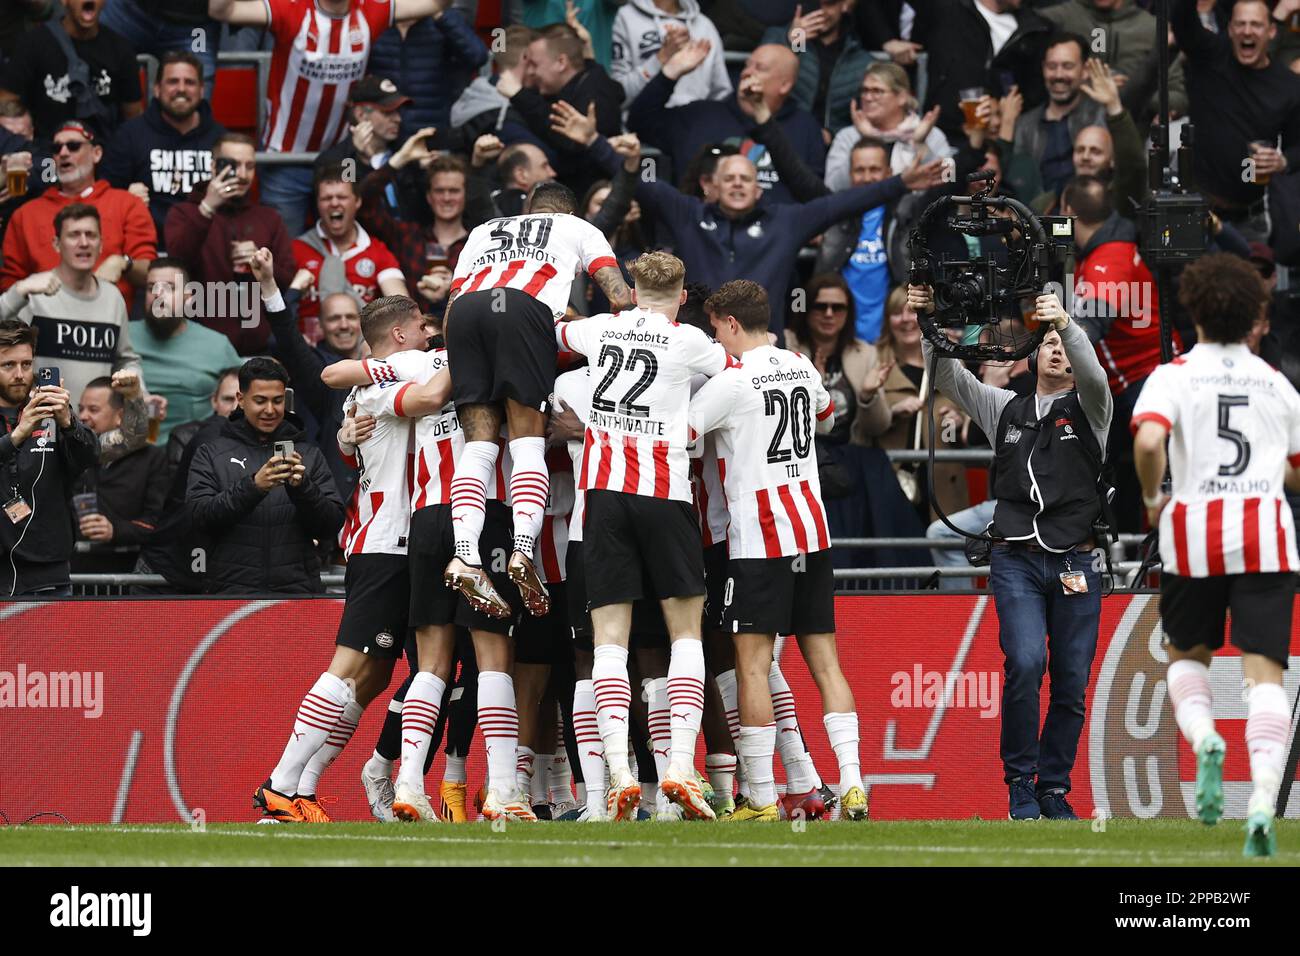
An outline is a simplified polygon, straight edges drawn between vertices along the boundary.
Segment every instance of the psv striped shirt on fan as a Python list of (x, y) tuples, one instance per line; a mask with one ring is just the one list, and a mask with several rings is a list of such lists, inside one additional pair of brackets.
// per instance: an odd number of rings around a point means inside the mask
[(765, 346), (744, 353), (740, 366), (729, 368), (704, 385), (690, 402), (690, 426), (695, 436), (717, 431), (717, 454), (730, 513), (729, 556), (734, 559), (786, 557), (828, 549), (830, 540), (821, 496), (814, 440), (817, 422), (833, 416), (834, 406), (818, 372), (808, 359), (796, 352)]
[(457, 262), (451, 285), (451, 292), (467, 293), (497, 288), (512, 288), (522, 290), (545, 304), (557, 319), (566, 313), (572, 280), (580, 268), (592, 276), (603, 267), (618, 267), (613, 252), (603, 233), (583, 219), (567, 214), (540, 213), (491, 220), (476, 227), (470, 234)]
[(1155, 421), (1172, 430), (1169, 445), (1172, 497), (1160, 516), (1160, 550), (1166, 572), (1196, 578), (1229, 574), (1282, 572), (1299, 570), (1293, 520), (1283, 486), (1286, 464), (1300, 465), (1300, 397), (1286, 378), (1240, 343), (1229, 345), (1201, 342), (1183, 357), (1158, 367), (1147, 379), (1134, 409), (1131, 426), (1135, 431), (1144, 421)]
[(376, 417), (375, 432), (356, 450), (360, 476), (338, 541), (345, 554), (406, 554), (411, 508), (414, 449), (414, 433), (412, 420), (402, 415), (402, 395), (413, 385), (384, 375), (371, 385), (353, 389), (345, 401), (344, 412), (355, 406), (357, 413)]
[(714, 376), (730, 362), (724, 349), (697, 328), (672, 322), (661, 314), (636, 308), (616, 315), (557, 323), (556, 336), (561, 348), (587, 355), (593, 388), (577, 485), (584, 490), (608, 490), (687, 502), (693, 502), (687, 446), (691, 378), (697, 374)]
[(373, 39), (393, 24), (392, 0), (352, 0), (348, 14), (334, 16), (323, 11), (311, 0), (263, 0), (274, 42), (267, 86), (267, 105), (263, 141), (264, 149), (276, 152), (314, 152), (333, 146), (341, 137), (346, 121), (346, 106), (352, 83), (364, 76)]

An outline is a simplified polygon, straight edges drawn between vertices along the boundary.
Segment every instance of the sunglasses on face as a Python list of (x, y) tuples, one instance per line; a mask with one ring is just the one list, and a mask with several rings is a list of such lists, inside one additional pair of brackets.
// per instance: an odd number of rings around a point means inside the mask
[(848, 307), (847, 303), (823, 302), (815, 302), (813, 305), (813, 311), (827, 312), (836, 315), (846, 314)]
[(84, 141), (65, 141), (54, 143), (54, 152), (56, 155), (65, 150), (71, 154), (77, 154), (84, 146), (89, 145)]

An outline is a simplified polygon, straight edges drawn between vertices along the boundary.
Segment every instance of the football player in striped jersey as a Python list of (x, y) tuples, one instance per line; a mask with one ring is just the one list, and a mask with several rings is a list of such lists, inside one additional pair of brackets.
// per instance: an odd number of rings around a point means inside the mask
[[(713, 377), (691, 399), (689, 418), (693, 438), (714, 432), (731, 522), (728, 529), (729, 567), (723, 595), (722, 625), (735, 639), (740, 717), (738, 755), (745, 768), (749, 798), (728, 820), (776, 820), (778, 815), (773, 764), (777, 733), (771, 677), (776, 635), (795, 634), (824, 702), (826, 731), (839, 762), (843, 813), (850, 819), (866, 819), (867, 805), (860, 774), (858, 719), (852, 693), (839, 665), (835, 642), (834, 585), (829, 534), (821, 498), (813, 436), (819, 422), (832, 422), (833, 405), (817, 371), (804, 356), (769, 344), (769, 302), (764, 288), (749, 280), (733, 280), (718, 288), (707, 304), (717, 340), (741, 362)], [(783, 706), (793, 710), (787, 687), (780, 699)]]
[(510, 486), (514, 542), (508, 568), (531, 614), (542, 617), (550, 609), (550, 596), (534, 564), (535, 543), (542, 527), (549, 486), (544, 444), (547, 404), (554, 387), (557, 354), (553, 323), (565, 314), (572, 278), (579, 267), (591, 275), (618, 308), (629, 302), (628, 292), (608, 241), (600, 231), (572, 213), (577, 202), (571, 189), (550, 181), (532, 187), (525, 216), (490, 220), (472, 230), (458, 259), (450, 288), (445, 327), (449, 356), (457, 369), (452, 390), (467, 445), (457, 462), (451, 489), (456, 552), (446, 569), (444, 581), (486, 612), (505, 618), (509, 610), (479, 562), (479, 540), (484, 518), (484, 490), (499, 453), (497, 437), (505, 422), (513, 464)]
[[(1159, 529), (1162, 570), (1160, 610), (1169, 657), (1168, 688), (1178, 726), (1197, 756), (1196, 810), (1203, 823), (1215, 824), (1224, 810), (1222, 775), (1226, 744), (1215, 727), (1211, 674), (1214, 652), (1223, 646), (1226, 620), (1230, 619), (1232, 645), (1239, 651), (1247, 704), (1245, 731), (1253, 788), (1247, 808), (1245, 856), (1270, 856), (1277, 852), (1273, 816), (1290, 740), (1290, 705), (1281, 679), (1288, 662), (1298, 568), (1295, 528), (1285, 489), (1300, 490), (1300, 397), (1284, 375), (1250, 352), (1246, 339), (1268, 313), (1269, 292), (1252, 265), (1239, 257), (1219, 253), (1199, 260), (1182, 273), (1178, 300), (1195, 322), (1198, 342), (1187, 354), (1157, 368), (1148, 378), (1134, 409), (1135, 457), (1150, 522)], [(1172, 496), (1162, 492), (1167, 440)]]
[(692, 506), (686, 418), (691, 378), (696, 374), (715, 375), (727, 365), (727, 353), (700, 330), (674, 321), (685, 298), (683, 263), (665, 252), (645, 253), (632, 264), (637, 307), (618, 314), (557, 324), (555, 332), (559, 347), (588, 356), (593, 387), (578, 476), (585, 506), (583, 557), (587, 568), (586, 591), (595, 637), (593, 680), (597, 719), (611, 778), (607, 804), (611, 816), (620, 820), (634, 819), (642, 792), (628, 765), (628, 714), (631, 696), (628, 668), (628, 646), (634, 601), (643, 597), (659, 600), (671, 642), (667, 691), (672, 755), (660, 789), (691, 818), (714, 819), (694, 771), (694, 755), (703, 712), (705, 667), (701, 635), (704, 583), (700, 529)]

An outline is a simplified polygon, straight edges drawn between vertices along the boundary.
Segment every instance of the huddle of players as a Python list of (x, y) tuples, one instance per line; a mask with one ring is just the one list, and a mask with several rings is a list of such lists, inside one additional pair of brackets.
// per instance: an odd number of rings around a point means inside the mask
[[(666, 674), (643, 668), (661, 814), (700, 819), (777, 820), (773, 764), (778, 727), (799, 737), (791, 699), (772, 657), (777, 634), (795, 634), (823, 699), (826, 729), (840, 766), (840, 798), (845, 818), (866, 819), (867, 805), (859, 769), (857, 715), (835, 651), (832, 571), (812, 436), (834, 412), (819, 375), (805, 357), (769, 345), (767, 294), (753, 281), (728, 282), (706, 302), (714, 335), (675, 320), (685, 298), (683, 264), (669, 253), (647, 253), (631, 266), (637, 289), (629, 295), (604, 236), (574, 215), (572, 193), (552, 184), (535, 190), (524, 216), (491, 221), (472, 232), (457, 266), (442, 348), (412, 301), (396, 295), (371, 302), (361, 317), (372, 358), (330, 366), (323, 377), (333, 387), (352, 387), (347, 408), (367, 425), (352, 448), (362, 475), (344, 532), (347, 597), (333, 661), (301, 703), (282, 759), (253, 797), (265, 820), (327, 820), (315, 796), (318, 777), (347, 743), (364, 708), (386, 687), (412, 628), (415, 659), (400, 712), (400, 768), (392, 790), (382, 760), (369, 762), (363, 777), (375, 816), (436, 821), (423, 779), (457, 653), (456, 627), (469, 629), (477, 665), (477, 715), (487, 751), (488, 777), (481, 810), (488, 819), (536, 820), (521, 772), (515, 667), (573, 655), (578, 668), (573, 713), (587, 805), (581, 819), (635, 819), (643, 794), (629, 761), (629, 645), (668, 651)], [(746, 798), (733, 807), (727, 753), (707, 763), (722, 791), (709, 799), (694, 766), (706, 695), (705, 629), (729, 718)], [(572, 276), (581, 267), (602, 287), (619, 314), (561, 322)], [(545, 410), (551, 405), (569, 418), (571, 471), (547, 467)], [(550, 588), (564, 581), (572, 645), (564, 647), (566, 616), (552, 606)], [(787, 771), (807, 761), (801, 740), (781, 740)], [(561, 352), (587, 357), (587, 369), (554, 377)], [(821, 780), (803, 772), (808, 803), (819, 808)], [(526, 726), (538, 712), (535, 688), (522, 700)]]

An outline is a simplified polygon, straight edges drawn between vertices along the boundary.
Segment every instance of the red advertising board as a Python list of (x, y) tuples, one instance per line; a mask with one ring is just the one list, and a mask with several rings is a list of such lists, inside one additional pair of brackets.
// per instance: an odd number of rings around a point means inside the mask
[[(59, 812), (74, 822), (189, 820), (196, 809), (210, 822), (253, 820), (249, 796), (279, 758), (300, 699), (328, 662), (342, 605), (338, 599), (300, 600), (93, 600), (0, 604), (0, 810), (15, 823), (41, 811)], [(1006, 797), (998, 751), (1002, 659), (992, 601), (985, 597), (933, 594), (838, 597), (839, 653), (856, 698), (862, 730), (861, 755), (874, 819), (1005, 817)], [(1079, 814), (1187, 817), (1194, 764), (1168, 708), (1156, 597), (1123, 595), (1105, 598), (1087, 719), (1074, 776), (1072, 800)], [(1217, 718), (1229, 746), (1225, 775), (1228, 816), (1242, 816), (1249, 790), (1239, 658), (1227, 647), (1211, 667)], [(366, 714), (352, 743), (322, 780), (322, 794), (339, 797), (332, 808), (337, 819), (368, 819), (358, 775), (376, 740), (384, 709), (377, 704)], [(824, 732), (816, 689), (793, 641), (782, 646), (782, 667), (796, 696), (801, 726), (820, 771), (834, 784), (835, 762)], [(477, 737), (468, 772), (475, 787), (485, 768)], [(1298, 682), (1288, 671), (1287, 693), (1294, 700)], [(430, 777), (432, 790), (442, 770), (440, 757)]]

